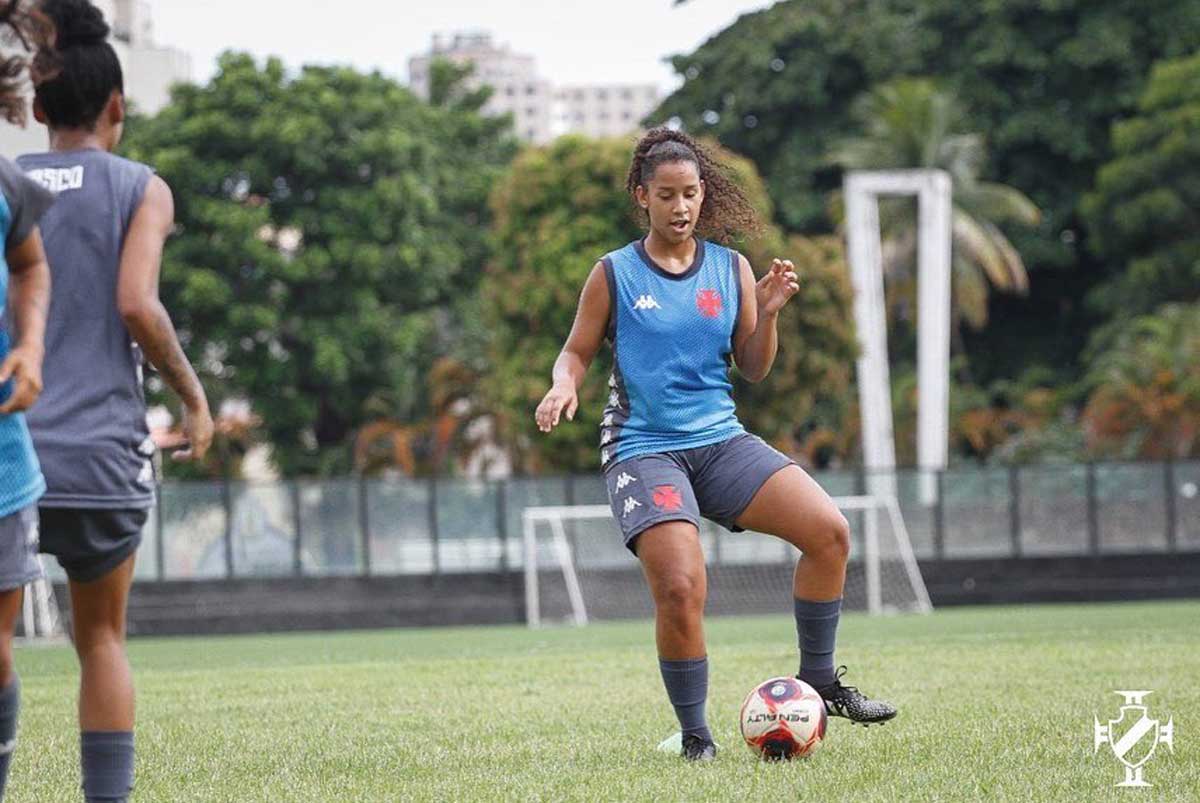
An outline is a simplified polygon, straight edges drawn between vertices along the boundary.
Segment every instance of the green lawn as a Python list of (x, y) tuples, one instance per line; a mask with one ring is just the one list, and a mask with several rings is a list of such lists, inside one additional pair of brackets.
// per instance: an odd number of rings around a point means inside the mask
[[(810, 759), (786, 764), (759, 763), (739, 740), (736, 717), (743, 695), (758, 681), (794, 670), (794, 630), (789, 618), (723, 618), (709, 622), (712, 667), (709, 718), (724, 749), (714, 764), (694, 767), (652, 749), (675, 725), (661, 687), (648, 622), (593, 625), (584, 629), (473, 628), (259, 637), (136, 640), (130, 647), (139, 689), (137, 801), (484, 801), (931, 800), (1200, 800), (1200, 603), (1117, 604), (944, 610), (927, 617), (843, 618), (839, 659), (851, 667), (850, 682), (900, 705), (900, 716), (885, 727), (865, 730), (835, 719), (822, 749)], [(17, 654), (25, 691), (22, 727), (8, 800), (52, 803), (79, 800), (74, 658), (67, 648), (27, 648)], [(1108, 747), (1092, 755), (1092, 716), (1115, 717), (1120, 701), (1113, 689), (1152, 689), (1150, 714), (1175, 716), (1175, 754), (1160, 747), (1145, 769), (1151, 790), (1114, 789), (1123, 772)]]

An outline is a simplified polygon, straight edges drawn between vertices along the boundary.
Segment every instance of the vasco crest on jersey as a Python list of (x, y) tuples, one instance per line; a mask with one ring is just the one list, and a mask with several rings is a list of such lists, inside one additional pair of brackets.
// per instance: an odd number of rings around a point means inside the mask
[(703, 289), (698, 291), (696, 301), (698, 309), (702, 317), (709, 318), (716, 318), (720, 315), (723, 305), (721, 294), (717, 290), (709, 289)]

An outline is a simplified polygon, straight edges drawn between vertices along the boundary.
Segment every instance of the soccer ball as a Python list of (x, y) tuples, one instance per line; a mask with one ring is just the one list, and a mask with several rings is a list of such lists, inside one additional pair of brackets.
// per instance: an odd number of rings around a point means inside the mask
[(752, 690), (743, 703), (740, 714), (741, 734), (750, 748), (767, 760), (782, 760), (808, 756), (820, 746), (826, 731), (827, 716), (824, 702), (816, 690), (807, 684), (793, 677), (779, 677), (765, 681)]

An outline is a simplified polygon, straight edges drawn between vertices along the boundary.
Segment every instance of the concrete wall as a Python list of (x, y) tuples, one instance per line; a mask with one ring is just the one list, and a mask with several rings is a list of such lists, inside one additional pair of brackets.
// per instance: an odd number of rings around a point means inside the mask
[[(143, 582), (134, 585), (128, 627), (133, 636), (264, 632), (447, 625), (514, 624), (524, 621), (523, 578), (518, 572), (420, 576), (316, 578), (217, 581)], [(922, 561), (922, 571), (935, 606), (1100, 601), (1200, 597), (1200, 551), (1168, 555), (1150, 555)], [(640, 570), (614, 569), (603, 578), (608, 593), (591, 604), (590, 613), (597, 619), (645, 615), (650, 606)], [(710, 570), (710, 615), (785, 612), (789, 605), (771, 595), (720, 596), (721, 567)], [(547, 572), (544, 607), (553, 608), (557, 593)], [(764, 570), (778, 573), (785, 582), (791, 568), (783, 564)], [(66, 600), (65, 589), (58, 588), (59, 600)]]

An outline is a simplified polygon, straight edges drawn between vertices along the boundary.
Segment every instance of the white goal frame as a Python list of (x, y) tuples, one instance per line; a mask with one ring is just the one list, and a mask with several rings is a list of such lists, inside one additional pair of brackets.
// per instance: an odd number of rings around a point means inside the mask
[[(570, 622), (577, 626), (587, 625), (589, 619), (575, 564), (573, 552), (564, 523), (568, 521), (612, 519), (612, 511), (608, 505), (527, 506), (522, 512), (523, 534), (523, 562), (526, 620), (530, 629), (542, 626), (539, 590), (539, 565), (537, 559), (537, 524), (549, 524), (554, 560), (562, 574), (572, 612)], [(864, 563), (868, 612), (873, 615), (883, 614), (878, 517), (881, 511), (887, 516), (899, 545), (900, 557), (916, 597), (916, 612), (927, 613), (932, 611), (932, 605), (916, 559), (897, 499), (893, 496), (871, 495), (833, 497), (839, 510), (866, 512), (863, 535)]]
[(847, 172), (844, 181), (847, 251), (854, 291), (854, 313), (860, 348), (857, 366), (864, 464), (868, 471), (868, 490), (873, 494), (896, 495), (895, 473), (896, 462), (888, 359), (886, 313), (878, 200), (880, 196), (918, 196), (917, 310), (918, 372), (917, 455), (922, 503), (931, 507), (937, 499), (936, 473), (948, 465), (949, 368), (951, 307), (952, 227), (952, 192), (950, 175), (939, 169), (900, 170)]

